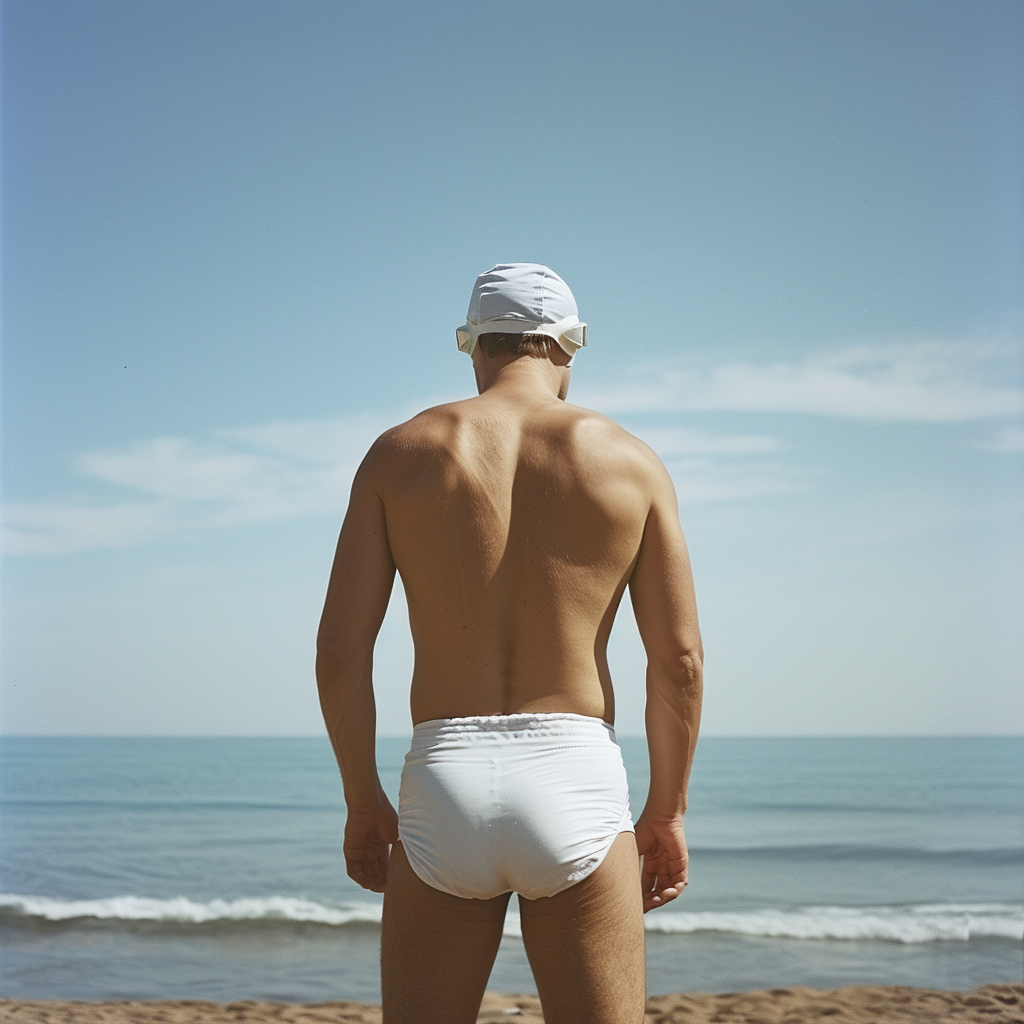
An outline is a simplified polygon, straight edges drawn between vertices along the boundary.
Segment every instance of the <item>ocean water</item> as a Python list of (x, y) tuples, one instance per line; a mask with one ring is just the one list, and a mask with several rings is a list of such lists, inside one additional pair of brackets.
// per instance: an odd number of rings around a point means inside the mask
[[(326, 739), (6, 738), (0, 745), (0, 995), (15, 998), (377, 1000), (380, 899), (346, 879), (341, 852), (344, 809), (337, 771)], [(685, 990), (731, 991), (799, 984), (829, 987), (863, 982), (960, 989), (997, 981), (1020, 981), (1024, 970), (1024, 738), (736, 739), (702, 738), (693, 775), (687, 828), (691, 851), (691, 885), (679, 900), (646, 916), (650, 993)], [(535, 992), (518, 929), (513, 899), (490, 988), (508, 992)], [(644, 740), (621, 737), (635, 815), (641, 808), (648, 780)], [(377, 743), (382, 782), (395, 801), (406, 740), (385, 738)]]

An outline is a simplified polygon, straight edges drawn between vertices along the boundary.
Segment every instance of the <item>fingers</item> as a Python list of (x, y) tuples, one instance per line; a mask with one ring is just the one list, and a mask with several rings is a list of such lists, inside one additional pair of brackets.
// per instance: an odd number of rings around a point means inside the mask
[(645, 890), (656, 888), (655, 882), (660, 879), (663, 884), (686, 884), (688, 880), (688, 861), (680, 859), (663, 857), (656, 859), (645, 857), (641, 869), (641, 875), (642, 885)]
[(641, 874), (641, 891), (646, 894), (655, 890), (657, 881), (657, 872), (644, 870)]
[(681, 893), (686, 883), (678, 886), (670, 886), (651, 892), (644, 892), (643, 897), (643, 912), (646, 913), (650, 911), (666, 904), (677, 898)]
[(668, 889), (677, 889), (681, 892), (688, 884), (688, 878), (685, 873), (673, 872), (659, 872), (659, 873), (641, 877), (641, 886), (643, 893), (658, 892)]
[(398, 841), (397, 817), (389, 804), (372, 812), (350, 811), (346, 821), (343, 847), (348, 876), (360, 886), (374, 892), (383, 892), (386, 883), (391, 844)]
[(656, 860), (645, 856), (641, 872), (641, 886), (644, 913), (670, 902), (678, 897), (688, 884), (688, 866), (686, 860), (678, 858), (670, 858), (663, 855)]
[(641, 885), (643, 901), (643, 909), (645, 913), (650, 910), (670, 902), (678, 897), (688, 884), (688, 879), (685, 871), (645, 873), (641, 876)]
[(384, 894), (385, 888), (385, 880), (380, 879), (377, 875), (371, 877), (358, 872), (349, 871), (348, 874), (360, 887), (372, 892)]
[(348, 867), (348, 874), (350, 878), (363, 888), (373, 892), (383, 893), (386, 885), (386, 867), (382, 870), (378, 867), (368, 870), (358, 865)]
[(362, 887), (375, 892), (383, 892), (387, 878), (387, 871), (390, 849), (386, 847), (379, 847), (345, 849), (346, 868), (349, 877)]

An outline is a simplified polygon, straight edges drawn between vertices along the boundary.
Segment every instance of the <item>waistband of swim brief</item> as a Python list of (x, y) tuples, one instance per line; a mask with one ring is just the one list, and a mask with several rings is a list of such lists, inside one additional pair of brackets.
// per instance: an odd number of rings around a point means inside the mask
[(565, 712), (540, 713), (536, 711), (504, 715), (458, 717), (425, 721), (414, 726), (412, 750), (448, 740), (472, 742), (490, 737), (499, 740), (505, 737), (521, 739), (533, 738), (550, 742), (565, 741), (571, 743), (616, 741), (614, 727), (600, 718)]

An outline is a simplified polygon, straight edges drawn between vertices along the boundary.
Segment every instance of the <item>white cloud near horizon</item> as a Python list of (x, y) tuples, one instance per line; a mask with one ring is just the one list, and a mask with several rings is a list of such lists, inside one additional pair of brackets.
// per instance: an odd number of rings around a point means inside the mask
[(1024, 414), (1024, 393), (1012, 364), (1020, 360), (1021, 346), (995, 342), (926, 342), (852, 346), (838, 352), (818, 352), (794, 362), (761, 365), (739, 362), (725, 364), (708, 371), (696, 370), (683, 358), (633, 367), (615, 389), (587, 391), (585, 403), (610, 414), (663, 411), (713, 411), (797, 413), (860, 419), (953, 422)]

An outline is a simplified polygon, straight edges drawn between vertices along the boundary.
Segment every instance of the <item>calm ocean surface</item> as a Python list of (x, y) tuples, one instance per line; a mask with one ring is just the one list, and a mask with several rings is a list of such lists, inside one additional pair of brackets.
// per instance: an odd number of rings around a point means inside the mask
[[(326, 739), (6, 739), (0, 745), (0, 996), (26, 998), (151, 998), (321, 1000), (348, 998), (377, 1001), (380, 899), (347, 881), (340, 852), (344, 813), (337, 771)], [(1021, 980), (1024, 931), (1024, 739), (704, 739), (700, 742), (687, 819), (692, 861), (690, 888), (670, 907), (647, 915), (649, 992), (729, 991), (797, 984), (831, 987), (860, 982), (962, 989), (989, 982)], [(535, 991), (520, 939), (514, 899), (490, 988), (508, 992)], [(642, 739), (621, 738), (637, 815), (647, 789), (646, 751)], [(377, 745), (383, 783), (395, 802), (406, 740), (384, 739)]]

